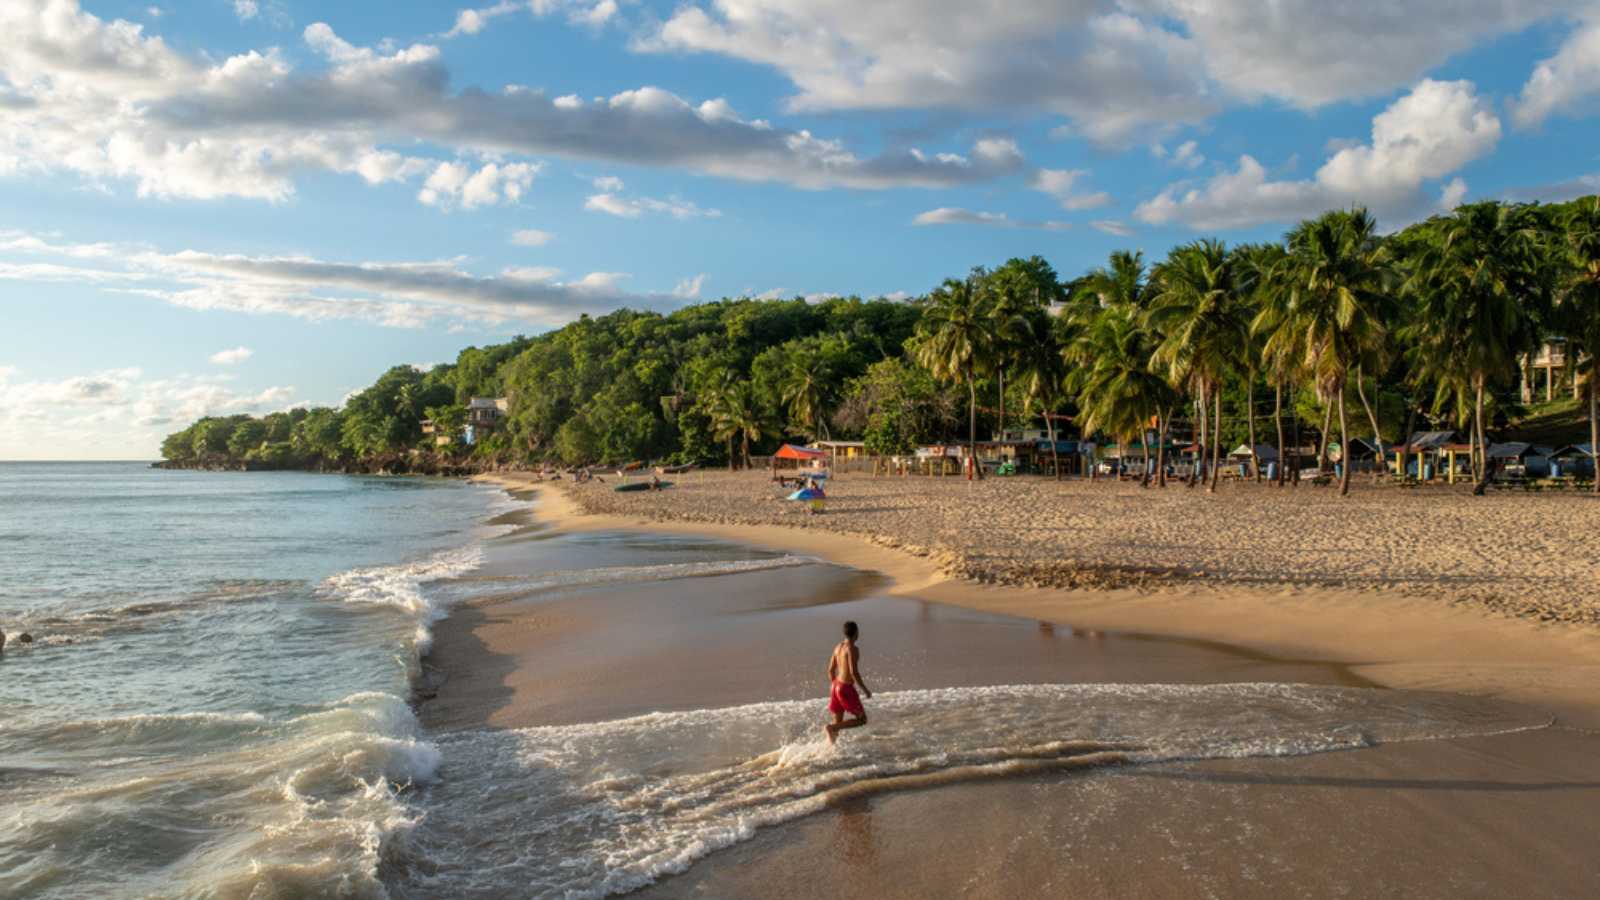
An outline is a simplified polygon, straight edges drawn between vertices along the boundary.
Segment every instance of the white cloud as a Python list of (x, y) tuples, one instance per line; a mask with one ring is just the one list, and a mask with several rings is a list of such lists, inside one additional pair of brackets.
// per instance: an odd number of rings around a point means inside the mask
[(1056, 231), (1065, 230), (1071, 227), (1069, 223), (1054, 221), (1040, 221), (1014, 220), (1004, 213), (986, 212), (950, 207), (942, 207), (923, 212), (914, 218), (912, 224), (919, 226), (944, 225), (979, 225), (1010, 228), (1025, 228)]
[(253, 350), (244, 346), (240, 346), (231, 349), (220, 351), (211, 355), (208, 360), (215, 365), (234, 365), (242, 362), (253, 356)]
[(870, 4), (832, 0), (692, 0), (634, 42), (644, 52), (690, 51), (723, 55), (774, 68), (796, 87), (790, 110), (938, 108), (990, 114), (999, 109), (1061, 115), (1072, 123), (1065, 131), (1102, 143), (1121, 143), (1144, 133), (1156, 138), (1171, 126), (1200, 122), (1234, 101), (1280, 100), (1302, 108), (1390, 93), (1421, 78), (1459, 53), (1571, 10), (1575, 0), (1415, 0), (1405, 3), (1342, 3), (1317, 0), (877, 0)]
[(520, 200), (542, 167), (538, 164), (519, 163), (505, 164), (487, 163), (474, 172), (469, 164), (447, 162), (438, 164), (425, 182), (418, 195), (419, 201), (426, 205), (447, 208), (458, 206), (468, 210), (502, 203), (513, 204)]
[(1182, 142), (1174, 151), (1169, 161), (1171, 166), (1192, 170), (1197, 168), (1205, 162), (1205, 156), (1197, 151), (1197, 142), (1193, 140)]
[(1172, 17), (1188, 32), (1206, 71), (1222, 91), (1247, 102), (1273, 97), (1307, 109), (1347, 99), (1379, 96), (1412, 83), (1457, 54), (1499, 36), (1515, 33), (1538, 21), (1571, 9), (1574, 0), (1410, 0), (1404, 3), (1313, 0), (1129, 0), (1125, 5), (1151, 17)]
[[(298, 68), (279, 50), (250, 51), (222, 59), (179, 52), (135, 23), (103, 20), (80, 10), (74, 0), (9, 0), (0, 9), (0, 173), (72, 172), (94, 187), (130, 182), (143, 196), (195, 199), (238, 197), (280, 202), (292, 197), (302, 176), (316, 172), (356, 173), (372, 184), (404, 180), (466, 163), (411, 158), (399, 148), (431, 146), (502, 168), (532, 164), (516, 157), (545, 156), (671, 168), (748, 181), (775, 181), (806, 188), (946, 187), (987, 181), (1021, 170), (1021, 161), (1002, 143), (978, 142), (971, 157), (896, 151), (869, 158), (854, 154), (843, 142), (740, 117), (722, 98), (696, 103), (649, 85), (585, 103), (520, 86), (452, 89), (452, 75), (434, 45), (358, 47), (321, 22), (303, 29), (304, 44), (326, 61), (322, 68)], [(496, 202), (509, 200), (503, 181), (495, 192)]]
[(716, 218), (721, 216), (720, 210), (699, 207), (692, 202), (675, 197), (671, 197), (664, 201), (646, 197), (627, 198), (615, 193), (601, 193), (588, 196), (584, 205), (585, 209), (628, 219), (636, 219), (648, 214), (664, 214), (679, 220), (698, 218)]
[[(559, 270), (545, 267), (508, 268), (497, 275), (478, 275), (464, 268), (462, 260), (337, 262), (305, 256), (250, 256), (187, 250), (170, 254), (143, 247), (123, 247), (93, 267), (74, 262), (77, 246), (41, 241), (30, 249), (0, 250), (0, 280), (87, 283), (125, 296), (149, 298), (187, 309), (266, 315), (285, 315), (311, 320), (355, 319), (392, 327), (421, 327), (430, 323), (466, 320), (495, 326), (520, 321), (555, 327), (584, 314), (600, 315), (621, 308), (671, 310), (682, 304), (672, 293), (635, 293), (620, 288), (624, 273), (596, 272), (568, 282), (558, 281)], [(50, 262), (47, 269), (4, 259), (7, 253), (27, 258), (56, 257), (66, 262)]]
[(511, 242), (515, 245), (529, 247), (536, 247), (543, 246), (551, 242), (555, 236), (550, 232), (537, 229), (523, 229), (512, 233)]
[(1518, 202), (1560, 202), (1590, 195), (1600, 193), (1600, 173), (1590, 173), (1559, 181), (1513, 189), (1506, 192), (1506, 199)]
[(596, 190), (606, 193), (615, 193), (624, 190), (624, 182), (619, 177), (613, 176), (602, 176), (593, 179), (592, 184)]
[(493, 6), (459, 10), (452, 29), (439, 36), (446, 38), (479, 34), (494, 20), (525, 9), (536, 16), (542, 17), (565, 11), (567, 21), (572, 24), (598, 28), (612, 20), (618, 12), (617, 0), (502, 0)]
[(1029, 186), (1035, 190), (1055, 197), (1063, 209), (1070, 211), (1088, 210), (1107, 205), (1112, 201), (1110, 196), (1107, 192), (1072, 193), (1079, 180), (1088, 175), (1086, 170), (1067, 170), (1040, 168), (1030, 177)]
[(1218, 108), (1204, 81), (1202, 60), (1190, 41), (1155, 19), (1131, 16), (1110, 2), (1091, 0), (992, 0), (975, 3), (940, 2), (934, 9), (921, 0), (879, 0), (871, 4), (785, 0), (717, 0), (707, 5), (685, 5), (634, 46), (643, 51), (694, 51), (720, 54), (778, 68), (800, 91), (789, 103), (791, 110), (949, 108), (989, 113), (997, 109), (1042, 111), (1067, 116), (1091, 139), (1114, 142), (1146, 126), (1199, 121)]
[(1132, 235), (1133, 231), (1121, 222), (1117, 220), (1095, 220), (1090, 223), (1093, 228), (1107, 234), (1122, 237), (1127, 237)]
[(679, 282), (672, 292), (674, 296), (687, 299), (693, 299), (699, 297), (707, 276), (702, 272), (691, 278), (685, 279)]
[(245, 21), (255, 18), (260, 12), (257, 0), (233, 0), (233, 8), (236, 15), (241, 21)]
[(1600, 91), (1600, 13), (1591, 13), (1589, 17), (1580, 23), (1567, 38), (1555, 55), (1540, 62), (1530, 76), (1513, 108), (1513, 119), (1519, 127), (1535, 127), (1554, 114), (1582, 114), (1593, 110), (1593, 100)]
[[(1396, 227), (1437, 207), (1424, 190), (1427, 182), (1447, 176), (1491, 151), (1500, 139), (1500, 122), (1469, 82), (1423, 81), (1374, 118), (1370, 143), (1347, 147), (1333, 154), (1309, 180), (1272, 181), (1263, 166), (1251, 156), (1241, 156), (1236, 170), (1219, 174), (1192, 188), (1174, 184), (1134, 210), (1136, 219), (1153, 224), (1181, 223), (1199, 229), (1237, 228), (1314, 216), (1329, 209), (1360, 205), (1370, 208), (1386, 226)], [(1465, 194), (1465, 182), (1448, 186), (1446, 197)]]
[(136, 367), (104, 369), (57, 379), (19, 379), (19, 371), (0, 372), (6, 390), (0, 393), (0, 459), (39, 458), (42, 452), (69, 458), (156, 458), (161, 437), (204, 415), (259, 414), (284, 409), (296, 395), (292, 386), (271, 386), (256, 390), (236, 390), (215, 376), (180, 375), (167, 378), (151, 378)]

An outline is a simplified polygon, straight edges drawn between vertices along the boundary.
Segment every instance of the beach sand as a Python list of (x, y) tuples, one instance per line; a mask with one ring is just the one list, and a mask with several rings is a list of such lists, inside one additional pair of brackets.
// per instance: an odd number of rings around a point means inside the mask
[[(646, 889), (649, 896), (1082, 896), (1580, 896), (1600, 893), (1592, 836), (1600, 789), (1600, 708), (1592, 696), (1600, 658), (1595, 629), (1492, 615), (1478, 593), (1464, 603), (1440, 602), (1419, 589), (1363, 584), (1264, 586), (1241, 581), (1159, 582), (1113, 590), (1067, 590), (979, 584), (951, 578), (948, 551), (890, 548), (908, 541), (886, 530), (869, 539), (839, 512), (866, 476), (841, 480), (827, 514), (813, 518), (764, 507), (764, 485), (751, 478), (700, 475), (662, 494), (634, 495), (608, 515), (587, 514), (568, 492), (537, 488), (545, 530), (530, 530), (529, 548), (556, 535), (594, 534), (597, 555), (620, 534), (706, 536), (815, 556), (856, 569), (813, 567), (587, 590), (545, 602), (489, 597), (457, 609), (437, 627), (432, 661), (444, 683), (421, 711), (431, 729), (507, 728), (607, 720), (659, 710), (690, 710), (822, 695), (822, 664), (840, 619), (861, 621), (867, 678), (879, 691), (980, 684), (1293, 682), (1449, 691), (1525, 704), (1552, 724), (1529, 731), (1273, 759), (1216, 760), (1107, 769), (1086, 776), (1039, 775), (866, 796), (758, 834)], [(1179, 492), (1191, 513), (1187, 533), (1204, 534), (1208, 498)], [(921, 497), (990, 489), (911, 479)], [(592, 490), (575, 498), (591, 508), (624, 496)], [(1552, 577), (1580, 578), (1581, 567), (1572, 563)], [(744, 504), (706, 499), (732, 493)]]

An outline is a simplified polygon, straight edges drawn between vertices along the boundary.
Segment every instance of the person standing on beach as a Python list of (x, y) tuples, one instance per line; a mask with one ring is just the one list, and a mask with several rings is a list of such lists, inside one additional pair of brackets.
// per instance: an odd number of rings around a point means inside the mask
[[(866, 726), (868, 719), (856, 689), (857, 685), (869, 700), (873, 694), (861, 677), (859, 665), (860, 652), (856, 644), (860, 630), (854, 621), (846, 621), (843, 626), (844, 639), (833, 650), (828, 667), (831, 691), (828, 710), (834, 720), (824, 727), (830, 746), (834, 743), (840, 730)], [(847, 712), (853, 717), (847, 722), (844, 717)]]

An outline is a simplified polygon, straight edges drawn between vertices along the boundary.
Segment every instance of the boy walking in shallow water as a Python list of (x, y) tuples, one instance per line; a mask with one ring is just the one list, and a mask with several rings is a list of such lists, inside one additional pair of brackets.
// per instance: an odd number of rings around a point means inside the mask
[[(853, 621), (846, 621), (843, 626), (844, 639), (833, 650), (828, 667), (828, 673), (831, 685), (831, 694), (828, 710), (834, 721), (824, 726), (830, 746), (834, 743), (839, 731), (867, 725), (867, 717), (856, 689), (858, 684), (869, 700), (873, 694), (861, 677), (859, 665), (860, 652), (856, 644), (859, 632), (857, 624)], [(847, 712), (853, 717), (847, 721), (843, 718)]]

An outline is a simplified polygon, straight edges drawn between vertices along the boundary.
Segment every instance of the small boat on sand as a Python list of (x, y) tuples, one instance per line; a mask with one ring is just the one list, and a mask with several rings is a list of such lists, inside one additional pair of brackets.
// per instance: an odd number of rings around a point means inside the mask
[(663, 489), (671, 486), (673, 482), (667, 481), (661, 481), (657, 483), (647, 482), (635, 482), (618, 485), (612, 489), (616, 492), (629, 492), (648, 491), (654, 489)]

